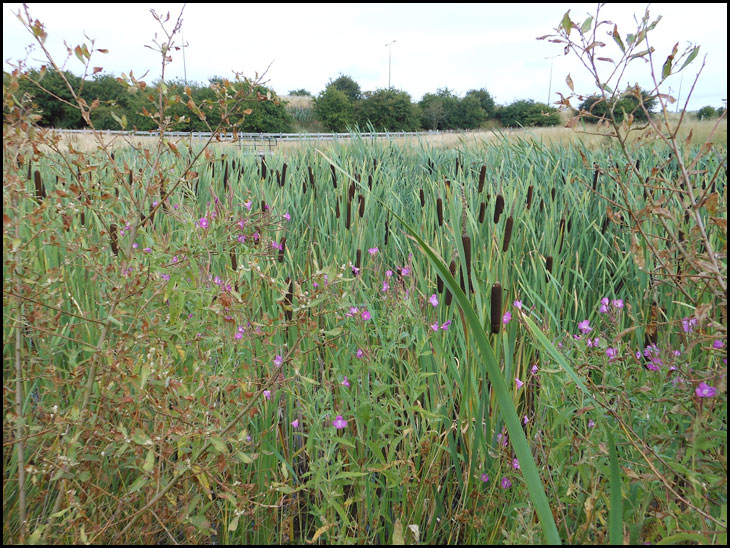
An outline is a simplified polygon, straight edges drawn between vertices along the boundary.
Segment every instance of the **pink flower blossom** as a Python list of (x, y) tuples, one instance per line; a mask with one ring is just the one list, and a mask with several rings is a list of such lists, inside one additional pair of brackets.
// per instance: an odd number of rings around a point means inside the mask
[(621, 299), (617, 299), (612, 301), (612, 306), (617, 309), (622, 309), (624, 306), (624, 301)]
[(716, 349), (722, 349), (724, 346), (724, 344), (722, 340), (714, 340), (713, 344), (713, 348)]
[(595, 422), (591, 419), (589, 419), (588, 426), (588, 428), (592, 428), (595, 427)]
[(433, 307), (437, 307), (439, 303), (438, 299), (436, 294), (432, 294), (430, 298), (429, 297), (429, 302)]
[(510, 480), (506, 477), (503, 477), (502, 481), (501, 479), (501, 485), (502, 489), (508, 489), (512, 484)]
[(299, 427), (299, 421), (300, 420), (296, 419), (295, 420), (291, 422), (292, 427), (296, 429), (297, 428)]
[(698, 386), (695, 391), (696, 395), (701, 398), (710, 398), (715, 396), (717, 391), (715, 387), (711, 387), (704, 382), (701, 382)]
[(364, 321), (367, 321), (371, 319), (371, 315), (370, 315), (369, 311), (365, 310), (366, 311), (363, 311), (361, 316)]
[(695, 318), (684, 318), (682, 319), (682, 323), (683, 331), (686, 333), (690, 333), (696, 325), (697, 323), (697, 319)]
[(489, 481), (489, 477), (486, 473), (482, 473), (480, 477), (481, 481), (485, 483)]
[(451, 324), (451, 320), (447, 320), (444, 324), (441, 325), (440, 329), (444, 330), (444, 331), (448, 330), (448, 329)]
[(332, 423), (335, 428), (339, 430), (339, 429), (343, 429), (347, 427), (347, 421), (343, 419), (342, 415), (338, 415), (334, 421)]
[(393, 274), (392, 270), (386, 270), (386, 272), (385, 273), (388, 278), (390, 278), (394, 275)]
[(518, 309), (522, 309), (522, 303), (520, 300), (516, 300), (513, 302), (513, 306), (514, 306)]
[(356, 353), (356, 357), (360, 359), (364, 356), (364, 351), (360, 348), (359, 347)]
[(377, 254), (379, 250), (377, 249), (379, 248), (375, 247), (373, 248), (369, 248), (368, 251), (371, 256), (373, 256)]
[(524, 384), (519, 378), (515, 378), (515, 382), (518, 390), (521, 389)]
[(437, 332), (439, 328), (439, 326), (438, 322), (436, 322), (430, 325), (431, 329), (435, 332)]
[(508, 324), (512, 317), (510, 312), (506, 312), (503, 317), (503, 324), (506, 325)]
[(243, 203), (245, 204), (243, 204), (246, 208), (246, 209), (250, 211), (252, 206), (252, 201), (250, 200), (247, 201)]
[(347, 376), (344, 376), (344, 378), (340, 385), (342, 385), (349, 388), (351, 386), (348, 380)]
[(388, 291), (390, 286), (389, 285), (386, 281), (383, 281), (382, 292), (386, 292)]
[(519, 460), (516, 458), (514, 458), (512, 462), (512, 467), (515, 469), (519, 470), (520, 468)]
[(198, 223), (200, 227), (205, 229), (206, 228), (208, 227), (208, 221), (206, 217), (203, 217), (199, 219)]
[(283, 359), (281, 355), (276, 355), (276, 356), (273, 363), (277, 367), (281, 367), (281, 366), (283, 363)]
[(533, 367), (532, 365), (531, 370), (532, 374), (537, 374), (538, 370), (538, 368), (537, 364), (533, 364)]
[(401, 270), (401, 275), (404, 276), (408, 276), (410, 272), (410, 269), (407, 267), (403, 267)]
[(270, 400), (271, 398), (271, 391), (269, 390), (264, 390), (263, 394), (266, 400)]
[(287, 211), (283, 216), (286, 221), (290, 221), (291, 219), (291, 217), (289, 213)]
[(579, 328), (582, 333), (586, 334), (592, 331), (592, 329), (589, 325), (589, 320), (584, 320), (580, 322), (579, 321), (578, 326)]

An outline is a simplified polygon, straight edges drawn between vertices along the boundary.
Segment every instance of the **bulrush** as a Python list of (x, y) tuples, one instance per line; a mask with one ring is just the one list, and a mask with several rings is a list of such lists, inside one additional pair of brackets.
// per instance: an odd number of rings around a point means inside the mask
[(425, 195), (423, 190), (422, 187), (419, 191), (419, 194), (421, 207), (424, 207), (425, 205)]
[(359, 202), (359, 216), (361, 219), (364, 215), (365, 205), (365, 199), (364, 195), (360, 195), (358, 196)]
[(267, 168), (266, 161), (264, 156), (262, 156), (261, 159), (261, 164), (260, 169), (261, 177), (262, 179), (266, 179), (267, 173)]
[(230, 256), (232, 269), (234, 272), (237, 271), (237, 258), (236, 253), (234, 248), (232, 247), (230, 251)]
[[(446, 289), (446, 294), (445, 301), (447, 306), (451, 305), (452, 299), (452, 295), (449, 289)], [(453, 278), (454, 275), (455, 277), (456, 269), (456, 261), (452, 260), (449, 267), (450, 272)]]
[(340, 208), (339, 199), (337, 199), (336, 204), (336, 211), (335, 209), (336, 218), (339, 219), (340, 217)]
[(552, 274), (553, 266), (553, 257), (551, 256), (547, 256), (546, 259), (546, 279), (548, 282), (551, 274)]
[(224, 176), (223, 178), (223, 182), (224, 194), (227, 190), (229, 181), (228, 176), (229, 178), (229, 167), (227, 161), (225, 164)]
[(443, 202), (441, 198), (437, 198), (437, 213), (438, 225), (441, 227), (443, 224)]
[(284, 311), (286, 321), (291, 321), (293, 314), (292, 308), (292, 303), (294, 284), (293, 280), (287, 276), (286, 281), (288, 284), (288, 288), (283, 302), (284, 306)]
[(310, 186), (314, 189), (315, 185), (314, 175), (311, 166), (308, 166), (308, 174)]
[(262, 213), (266, 213), (266, 204), (265, 200), (262, 199), (261, 202), (261, 211)]
[(486, 165), (482, 165), (479, 176), (478, 183), (478, 193), (481, 193), (483, 189), (485, 183), (486, 173)]
[(504, 199), (502, 195), (498, 194), (496, 198), (494, 214), (494, 223), (497, 224), (502, 213), (504, 208)]
[(330, 165), (331, 171), (332, 182), (334, 189), (337, 189), (337, 180), (336, 169), (334, 165)]
[(479, 222), (482, 223), (484, 222), (486, 211), (486, 202), (481, 202), (480, 206), (479, 215)]
[(110, 241), (111, 249), (115, 256), (118, 256), (117, 232), (117, 228), (116, 224), (111, 224), (109, 228)]
[(356, 276), (359, 272), (361, 267), (361, 250), (357, 249), (356, 254), (356, 258), (355, 269)]
[(491, 296), (490, 318), (491, 328), (491, 334), (498, 334), (500, 331), (502, 323), (502, 289), (500, 283), (496, 283), (492, 285)]
[[(444, 182), (448, 190), (450, 190), (451, 181), (448, 179), (444, 178)], [(447, 192), (447, 196), (448, 198), (448, 194)]]
[(356, 188), (355, 187), (355, 181), (351, 182), (350, 186), (348, 190), (348, 200), (351, 201), (354, 197)]
[(513, 217), (509, 216), (506, 220), (504, 237), (503, 242), (503, 248), (502, 246), (503, 253), (506, 253), (509, 247), (510, 242), (512, 233), (513, 225)]
[(348, 230), (350, 229), (351, 221), (351, 209), (352, 203), (348, 199), (346, 214), (346, 229)]
[(284, 163), (282, 167), (281, 178), (280, 186), (283, 187), (285, 186), (287, 170), (287, 163)]
[(469, 235), (462, 235), (462, 242), (464, 250), (465, 256), (465, 260), (467, 271), (467, 277), (469, 284), (470, 292), (474, 293), (474, 288), (471, 275), (472, 269), (471, 267), (472, 263), (471, 259), (472, 259), (471, 241)]
[(599, 167), (597, 163), (593, 163), (594, 171), (594, 175), (593, 179), (592, 186), (593, 191), (596, 191), (599, 174)]
[(526, 210), (530, 210), (533, 197), (533, 193), (534, 189), (533, 185), (528, 186), (528, 191), (526, 203)]
[(373, 180), (372, 174), (369, 174), (368, 177), (368, 186), (369, 190), (372, 190), (372, 186)]
[(283, 262), (284, 258), (286, 242), (286, 236), (283, 236), (279, 244), (278, 258), (278, 262), (281, 263)]
[(41, 177), (39, 170), (35, 170), (34, 174), (34, 178), (36, 194), (37, 200), (41, 201), (46, 198), (46, 194), (45, 189)]
[(444, 285), (443, 279), (439, 276), (437, 279), (437, 289), (440, 294), (442, 294), (443, 293)]
[(385, 224), (385, 230), (384, 245), (386, 245), (387, 246), (389, 238), (389, 224), (388, 219), (386, 219)]

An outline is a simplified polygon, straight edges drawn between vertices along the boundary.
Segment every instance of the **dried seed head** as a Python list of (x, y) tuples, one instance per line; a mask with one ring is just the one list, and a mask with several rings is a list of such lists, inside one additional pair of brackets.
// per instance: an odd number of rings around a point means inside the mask
[(502, 289), (500, 283), (494, 283), (491, 292), (490, 314), (491, 332), (496, 335), (500, 332), (502, 320)]
[(419, 192), (420, 201), (421, 207), (424, 207), (425, 205), (425, 195), (423, 189), (421, 188)]
[(279, 263), (282, 263), (284, 259), (285, 250), (286, 242), (286, 237), (284, 236), (281, 240), (279, 245), (278, 260)]
[(480, 206), (479, 215), (479, 222), (482, 223), (484, 222), (486, 211), (486, 202), (481, 202)]
[(364, 214), (365, 206), (365, 199), (364, 195), (360, 195), (358, 196), (359, 200), (359, 217), (362, 218)]
[(440, 227), (443, 226), (443, 202), (441, 198), (437, 198), (437, 214), (438, 224)]
[(546, 259), (546, 278), (549, 282), (550, 275), (552, 274), (553, 266), (553, 257), (551, 256), (547, 256)]
[(533, 197), (533, 193), (534, 189), (533, 185), (528, 186), (528, 192), (527, 196), (526, 207), (527, 210), (530, 210)]
[(331, 171), (332, 182), (334, 189), (337, 189), (337, 180), (336, 169), (334, 165), (330, 165)]
[(508, 250), (512, 234), (513, 224), (513, 217), (509, 216), (506, 220), (504, 237), (503, 242), (503, 253), (506, 253)]
[(116, 224), (111, 224), (109, 228), (110, 241), (111, 249), (115, 256), (118, 256), (117, 233), (117, 228)]
[(504, 208), (504, 199), (502, 195), (498, 194), (496, 198), (494, 214), (494, 223), (497, 224), (502, 213)]
[(482, 165), (479, 176), (478, 183), (478, 193), (481, 193), (483, 189), (485, 181), (486, 175), (486, 165)]

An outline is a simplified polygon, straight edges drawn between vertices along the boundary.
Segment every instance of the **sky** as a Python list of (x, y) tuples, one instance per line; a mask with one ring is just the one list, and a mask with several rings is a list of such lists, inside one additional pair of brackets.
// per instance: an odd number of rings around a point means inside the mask
[[(185, 43), (184, 50), (173, 52), (173, 61), (166, 70), (166, 78), (206, 83), (213, 76), (233, 78), (235, 71), (252, 78), (265, 73), (264, 80), (279, 96), (301, 87), (316, 95), (341, 74), (351, 76), (366, 92), (391, 86), (409, 93), (413, 101), (445, 87), (461, 97), (469, 90), (486, 88), (498, 104), (505, 105), (522, 98), (551, 103), (559, 99), (555, 92), (569, 94), (566, 78), (569, 74), (576, 92), (587, 95), (595, 92), (594, 82), (575, 54), (563, 55), (563, 46), (536, 39), (553, 33), (567, 10), (579, 25), (589, 15), (595, 15), (597, 4), (207, 4), (186, 4), (182, 14), (182, 34), (177, 44)], [(160, 55), (145, 46), (164, 33), (149, 11), (170, 15), (169, 29), (180, 14), (183, 4), (61, 4), (29, 4), (30, 17), (42, 21), (49, 36), (45, 44), (60, 64), (67, 58), (64, 41), (71, 46), (95, 40), (94, 47), (109, 50), (108, 54), (94, 53), (91, 64), (117, 76), (132, 73), (152, 83), (160, 77)], [(660, 91), (680, 99), (672, 108), (684, 104), (700, 67), (705, 63), (688, 105), (689, 109), (724, 106), (727, 95), (727, 4), (650, 4), (651, 18), (663, 17), (650, 37), (657, 73), (677, 42), (680, 54), (689, 45), (700, 45), (700, 55), (688, 68), (669, 78)], [(23, 5), (8, 2), (3, 5), (3, 65), (6, 72), (17, 59), (27, 59), (28, 66), (37, 67), (45, 63), (37, 46), (29, 54), (26, 48), (34, 39), (14, 15)], [(600, 19), (614, 22), (622, 36), (633, 31), (647, 4), (607, 4), (600, 10)], [(637, 83), (645, 89), (651, 87), (649, 65), (638, 59), (618, 87)], [(615, 57), (619, 51), (604, 26), (597, 37), (608, 45), (602, 51), (606, 57)], [(64, 67), (79, 75), (83, 65), (72, 55)], [(613, 66), (604, 61), (601, 70), (606, 71)]]

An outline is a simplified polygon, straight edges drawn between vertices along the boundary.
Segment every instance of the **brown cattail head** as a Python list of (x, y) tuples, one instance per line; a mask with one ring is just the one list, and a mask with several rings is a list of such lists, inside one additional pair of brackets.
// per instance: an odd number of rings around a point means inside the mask
[(312, 166), (308, 166), (308, 170), (309, 182), (311, 187), (314, 188), (315, 184), (313, 171), (311, 167)]
[(460, 162), (458, 157), (457, 156), (455, 163), (455, 175), (458, 175), (459, 170), (460, 166)]
[(302, 182), (302, 193), (303, 195), (306, 194), (307, 188), (307, 183), (305, 178)]
[(471, 292), (475, 292), (474, 291), (471, 274), (472, 268), (471, 269), (472, 261), (471, 263), (472, 258), (471, 241), (469, 235), (462, 235), (462, 242), (464, 250), (466, 267), (467, 269), (467, 276)]
[(551, 191), (551, 198), (554, 202), (556, 193), (556, 189), (554, 186)]
[[(450, 190), (451, 181), (448, 179), (444, 178), (444, 182), (447, 188), (448, 189)], [(448, 198), (448, 193), (447, 196)]]
[(486, 175), (486, 165), (482, 165), (479, 176), (478, 183), (478, 193), (481, 193), (483, 189), (485, 181)]
[(282, 186), (281, 181), (281, 176), (279, 171), (277, 169), (276, 171), (276, 175), (277, 185), (281, 187)]
[(330, 165), (331, 171), (332, 183), (334, 188), (337, 189), (337, 179), (336, 170), (334, 166), (335, 165)]
[(509, 216), (506, 220), (504, 237), (503, 242), (503, 253), (506, 253), (509, 247), (510, 242), (512, 233), (513, 225), (513, 217)]
[(500, 332), (502, 320), (502, 289), (500, 283), (496, 283), (492, 285), (491, 296), (491, 305), (490, 312), (491, 334), (497, 334)]
[(527, 196), (526, 207), (527, 210), (530, 210), (533, 197), (534, 186), (530, 185), (528, 188), (528, 192)]
[(267, 173), (267, 166), (266, 161), (264, 156), (262, 156), (261, 159), (261, 164), (260, 168), (261, 176), (262, 179), (266, 179)]
[(350, 200), (350, 201), (354, 198), (355, 192), (355, 181), (351, 182), (350, 186), (348, 190), (348, 200)]
[(551, 256), (547, 256), (546, 259), (546, 280), (550, 281), (549, 280), (551, 273), (552, 275), (553, 265), (553, 257)]
[(437, 279), (437, 289), (440, 295), (441, 294), (443, 293), (444, 285), (443, 279), (439, 276)]
[(236, 253), (234, 248), (231, 248), (230, 252), (230, 256), (232, 269), (235, 272), (237, 269), (237, 258)]
[(438, 224), (440, 227), (443, 226), (443, 202), (441, 198), (437, 198), (437, 214)]
[(504, 199), (502, 195), (498, 194), (496, 198), (494, 214), (494, 223), (497, 224), (502, 213), (504, 208)]
[[(449, 289), (446, 289), (446, 294), (445, 301), (447, 306), (451, 305), (452, 299), (452, 294)], [(456, 272), (456, 261), (452, 260), (449, 266), (449, 269), (452, 276), (454, 276)]]
[(336, 212), (336, 218), (339, 219), (340, 217), (340, 208), (339, 199), (337, 199), (336, 204), (336, 209), (335, 214)]
[(373, 180), (372, 174), (369, 174), (368, 177), (368, 187), (371, 191), (372, 190), (372, 186)]
[(350, 230), (351, 220), (351, 209), (352, 205), (351, 201), (348, 200), (346, 212), (346, 229)]
[(284, 259), (285, 250), (286, 242), (286, 236), (284, 236), (281, 240), (279, 244), (278, 261), (280, 263), (282, 263)]
[(228, 178), (229, 166), (227, 162), (226, 161), (225, 166), (223, 181), (223, 185), (224, 191), (226, 191), (228, 187), (228, 182), (229, 182)]
[(359, 272), (361, 265), (361, 250), (357, 248), (356, 253), (356, 261), (355, 265), (356, 271), (356, 276), (358, 271)]
[(427, 163), (427, 167), (429, 174), (432, 174), (434, 169), (433, 170), (434, 166), (431, 160), (429, 159)]
[(389, 238), (389, 224), (388, 219), (386, 219), (385, 224), (385, 230), (384, 245), (386, 245), (387, 246)]
[(284, 163), (282, 167), (281, 180), (280, 185), (282, 188), (285, 184), (287, 171), (287, 163)]
[(423, 189), (421, 188), (419, 192), (420, 201), (421, 207), (424, 207), (425, 205), (425, 195)]
[(110, 241), (111, 249), (115, 256), (118, 256), (117, 232), (117, 228), (116, 224), (111, 224), (109, 228)]
[(365, 199), (364, 195), (360, 195), (358, 196), (359, 202), (359, 216), (361, 219), (364, 215), (365, 205)]
[(285, 317), (287, 321), (292, 321), (293, 312), (291, 308), (293, 295), (294, 283), (289, 276), (288, 278), (287, 276), (286, 281), (288, 284), (288, 288), (283, 302), (284, 306), (284, 311)]
[(45, 189), (41, 177), (39, 170), (35, 170), (34, 175), (34, 179), (36, 194), (36, 196), (39, 201), (43, 200), (46, 196)]
[(593, 191), (596, 191), (597, 187), (597, 183), (599, 175), (599, 168), (597, 163), (594, 163), (594, 174), (593, 178), (592, 187)]
[(486, 202), (481, 202), (480, 206), (479, 215), (479, 222), (482, 223), (484, 222), (486, 211)]
[(265, 200), (261, 200), (261, 211), (262, 213), (266, 213), (267, 207), (266, 209), (266, 204)]

